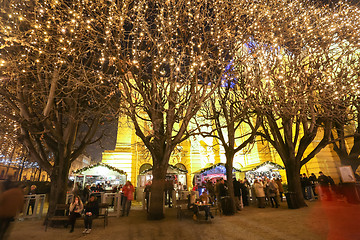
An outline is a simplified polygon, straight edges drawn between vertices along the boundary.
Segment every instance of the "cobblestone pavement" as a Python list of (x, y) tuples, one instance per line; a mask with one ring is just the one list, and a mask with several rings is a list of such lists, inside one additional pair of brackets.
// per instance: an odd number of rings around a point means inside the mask
[(360, 205), (352, 205), (341, 202), (308, 202), (309, 207), (294, 210), (288, 209), (284, 201), (279, 209), (271, 208), (260, 209), (250, 206), (233, 216), (216, 216), (210, 221), (204, 221), (194, 222), (190, 216), (178, 221), (176, 217), (176, 209), (166, 209), (166, 218), (160, 221), (146, 221), (146, 213), (137, 206), (131, 210), (129, 217), (114, 218), (110, 217), (108, 226), (104, 228), (101, 220), (95, 220), (91, 234), (82, 235), (83, 222), (80, 218), (76, 224), (75, 231), (71, 233), (63, 227), (55, 228), (50, 228), (45, 232), (41, 220), (28, 220), (14, 223), (8, 240), (43, 239), (56, 240), (65, 239), (70, 240), (74, 239), (95, 240), (120, 239), (138, 240), (178, 240), (182, 239), (191, 240), (232, 239), (261, 240), (265, 239), (274, 240), (296, 240), (300, 239), (313, 240), (339, 240), (343, 239), (352, 240), (360, 239)]

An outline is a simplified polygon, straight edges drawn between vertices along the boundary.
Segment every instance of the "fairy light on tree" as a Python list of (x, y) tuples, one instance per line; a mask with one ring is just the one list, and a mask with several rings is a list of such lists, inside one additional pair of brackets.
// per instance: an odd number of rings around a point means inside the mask
[(102, 59), (104, 50), (104, 42), (106, 38), (105, 26), (110, 24), (111, 10), (116, 4), (109, 1), (88, 1), (84, 0), (64, 1), (19, 1), (15, 0), (3, 2), (0, 12), (0, 101), (3, 106), (0, 110), (2, 116), (17, 123), (19, 127), (18, 139), (26, 148), (32, 161), (36, 161), (50, 176), (52, 185), (50, 196), (49, 215), (53, 214), (56, 203), (64, 203), (67, 189), (68, 174), (71, 163), (84, 151), (85, 147), (95, 141), (94, 136), (98, 126), (107, 117), (112, 117), (119, 105), (117, 94), (118, 87), (114, 79), (110, 78), (108, 74), (110, 70)]
[[(252, 16), (248, 15), (252, 24), (249, 28), (250, 42), (237, 59), (237, 64), (243, 75), (252, 80), (253, 84), (249, 84), (249, 92), (254, 94), (253, 103), (261, 112), (264, 120), (259, 135), (265, 139), (276, 149), (286, 168), (289, 191), (296, 193), (297, 206), (301, 207), (306, 205), (302, 195), (299, 175), (301, 167), (309, 161), (329, 143), (332, 126), (333, 122), (342, 117), (345, 109), (349, 106), (349, 95), (353, 86), (358, 91), (358, 84), (353, 83), (358, 77), (357, 73), (348, 66), (354, 63), (350, 59), (359, 47), (359, 9), (342, 2), (331, 6), (313, 4), (303, 1), (272, 1), (274, 2), (262, 1), (254, 3)], [(315, 137), (322, 135), (320, 141), (314, 141)]]
[[(195, 116), (202, 104), (213, 92), (215, 88), (220, 82), (222, 74), (238, 47), (237, 42), (242, 38), (242, 20), (239, 16), (244, 5), (243, 1), (174, 1), (144, 1), (132, 1), (128, 5), (124, 4), (129, 11), (126, 19), (117, 18), (112, 21), (111, 36), (106, 43), (104, 55), (107, 59), (117, 58), (113, 63), (117, 70), (116, 75), (119, 78), (123, 96), (122, 108), (123, 112), (133, 123), (135, 131), (151, 154), (153, 163), (153, 176), (150, 218), (157, 219), (163, 218), (163, 195), (164, 181), (170, 157), (176, 146), (194, 134), (194, 130), (189, 128), (190, 119)], [(124, 29), (118, 28), (120, 24), (124, 24)], [(125, 39), (121, 38), (123, 30), (125, 34)]]

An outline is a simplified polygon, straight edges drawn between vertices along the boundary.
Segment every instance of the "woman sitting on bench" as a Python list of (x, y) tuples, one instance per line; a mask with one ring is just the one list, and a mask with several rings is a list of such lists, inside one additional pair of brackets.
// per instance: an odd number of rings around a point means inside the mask
[(89, 200), (85, 206), (84, 217), (85, 230), (82, 232), (88, 234), (91, 232), (92, 226), (92, 220), (98, 216), (99, 214), (99, 208), (98, 203), (96, 199), (95, 195), (91, 195), (89, 199)]
[(68, 224), (71, 226), (70, 232), (71, 234), (74, 230), (75, 223), (77, 218), (81, 217), (81, 213), (83, 210), (83, 205), (82, 201), (81, 201), (79, 196), (75, 196), (73, 201), (70, 205), (69, 210), (70, 211)]

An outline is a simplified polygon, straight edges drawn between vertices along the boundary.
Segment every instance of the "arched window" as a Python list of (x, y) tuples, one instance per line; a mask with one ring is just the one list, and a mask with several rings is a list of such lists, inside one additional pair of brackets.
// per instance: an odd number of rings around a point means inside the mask
[(152, 168), (152, 165), (148, 163), (146, 163), (142, 165), (139, 169), (139, 173), (142, 173), (144, 171)]
[(174, 166), (176, 167), (183, 170), (187, 170), (184, 164), (180, 163), (178, 163)]

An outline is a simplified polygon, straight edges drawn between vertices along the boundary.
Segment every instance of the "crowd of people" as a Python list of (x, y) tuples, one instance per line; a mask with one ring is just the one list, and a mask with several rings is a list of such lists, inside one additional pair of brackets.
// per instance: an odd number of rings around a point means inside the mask
[(334, 199), (343, 197), (347, 194), (344, 191), (344, 185), (340, 179), (340, 184), (336, 184), (331, 176), (327, 175), (326, 176), (321, 170), (318, 177), (313, 173), (308, 177), (304, 172), (300, 177), (301, 186), (303, 195), (306, 200), (312, 200), (320, 198), (321, 200), (330, 201)]

